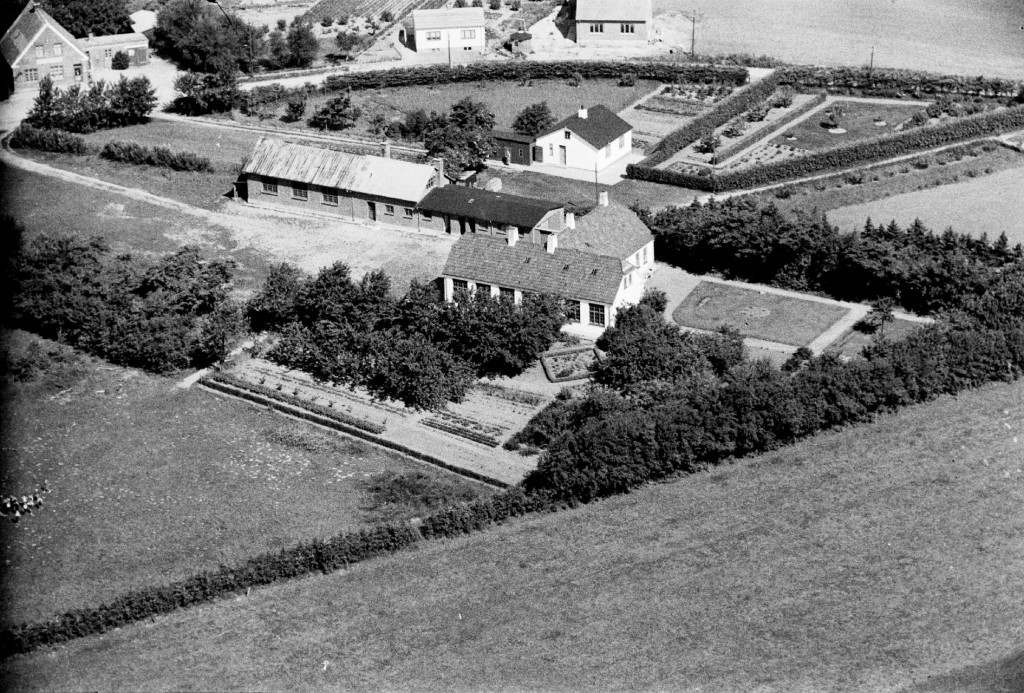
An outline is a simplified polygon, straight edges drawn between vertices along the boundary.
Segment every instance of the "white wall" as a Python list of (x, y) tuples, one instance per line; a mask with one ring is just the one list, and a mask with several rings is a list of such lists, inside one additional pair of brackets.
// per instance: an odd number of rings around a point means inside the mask
[[(473, 51), (483, 51), (486, 45), (485, 31), (483, 26), (471, 28), (461, 29), (436, 29), (430, 30), (416, 29), (415, 34), (415, 44), (417, 53), (430, 52), (442, 52), (446, 53), (449, 49), (449, 39), (452, 53), (468, 52), (467, 48)], [(472, 31), (474, 35), (470, 38), (463, 38), (463, 31)], [(434, 35), (439, 34), (441, 38), (434, 40), (428, 40), (428, 34)]]
[(570, 132), (570, 139), (565, 138), (566, 129), (564, 128), (537, 139), (536, 146), (543, 147), (543, 164), (560, 165), (559, 146), (566, 146), (566, 167), (594, 171), (595, 163), (599, 171), (630, 153), (632, 149), (632, 130), (625, 133), (620, 147), (620, 138), (611, 142), (607, 155), (604, 148), (597, 149), (574, 133)]

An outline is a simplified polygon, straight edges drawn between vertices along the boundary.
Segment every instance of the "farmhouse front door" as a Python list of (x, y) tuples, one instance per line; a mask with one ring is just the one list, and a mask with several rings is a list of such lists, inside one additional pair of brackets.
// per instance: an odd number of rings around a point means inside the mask
[(559, 145), (559, 164), (563, 166), (567, 165), (567, 147), (563, 145)]
[(376, 221), (377, 217), (376, 206), (374, 202), (367, 202), (368, 208), (368, 219), (372, 221)]

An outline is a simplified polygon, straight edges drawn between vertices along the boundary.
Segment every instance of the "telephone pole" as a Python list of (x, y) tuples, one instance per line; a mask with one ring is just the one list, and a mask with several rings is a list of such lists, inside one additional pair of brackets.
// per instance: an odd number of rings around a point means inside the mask
[(695, 58), (695, 34), (696, 24), (704, 19), (704, 13), (698, 13), (696, 9), (693, 10), (683, 13), (684, 17), (691, 21), (691, 50), (690, 52), (691, 58)]

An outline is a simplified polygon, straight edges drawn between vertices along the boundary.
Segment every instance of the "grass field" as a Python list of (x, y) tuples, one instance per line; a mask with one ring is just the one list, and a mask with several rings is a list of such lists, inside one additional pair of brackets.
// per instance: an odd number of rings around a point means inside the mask
[(1005, 231), (1012, 245), (1024, 242), (1024, 167), (1018, 167), (963, 182), (898, 195), (870, 202), (834, 209), (828, 213), (829, 220), (844, 230), (861, 229), (868, 216), (876, 223), (894, 220), (905, 226), (918, 218), (927, 226), (939, 232), (950, 226), (956, 231), (979, 236), (985, 232), (992, 241)]
[(462, 690), (898, 691), (1020, 691), (1024, 637), (1024, 543), (1024, 473), (1020, 472), (1024, 387), (1020, 381), (947, 398), (757, 457), (571, 511), (516, 522), (464, 539), (434, 542), (398, 556), (358, 565), (349, 571), (256, 590), (251, 595), (189, 610), (3, 663), (0, 672), (19, 689)]
[(714, 282), (702, 281), (673, 312), (673, 320), (681, 326), (707, 330), (714, 330), (723, 325), (733, 326), (744, 336), (795, 346), (805, 346), (845, 315), (848, 309), (837, 306), (770, 293), (764, 293)]
[(880, 3), (876, 0), (849, 0), (824, 4), (816, 0), (728, 0), (654, 0), (655, 26), (666, 44), (690, 50), (691, 24), (683, 14), (695, 9), (702, 18), (696, 27), (696, 51), (703, 53), (747, 53), (757, 55), (770, 55), (790, 62), (829, 65), (868, 65), (874, 48), (874, 66), (908, 68), (951, 74), (980, 75), (1017, 79), (1024, 73), (1024, 52), (1021, 47), (1024, 5), (1017, 0), (895, 0)]
[[(893, 132), (895, 128), (919, 111), (924, 110), (925, 106), (918, 104), (881, 104), (850, 101), (837, 101), (844, 111), (838, 126), (847, 131), (842, 134), (834, 134), (821, 125), (826, 110), (818, 110), (808, 118), (793, 126), (777, 137), (768, 144), (783, 144), (809, 151), (814, 151), (833, 147), (857, 140), (867, 139)], [(874, 121), (885, 122), (883, 126), (876, 125)], [(794, 136), (795, 140), (787, 139)]]
[(176, 390), (174, 380), (92, 361), (82, 378), (56, 386), (44, 381), (13, 385), (5, 393), (3, 493), (23, 494), (46, 481), (51, 490), (43, 510), (13, 526), (5, 519), (0, 525), (3, 556), (3, 621), (37, 620), (75, 607), (95, 605), (132, 587), (167, 582), (222, 563), (235, 564), (252, 555), (317, 537), (325, 537), (372, 519), (361, 508), (367, 501), (364, 482), (381, 471), (422, 472), (485, 491), (483, 487), (367, 444), (322, 431), (317, 427), (198, 389)]
[(909, 161), (863, 169), (863, 176), (845, 174), (829, 179), (788, 186), (783, 189), (764, 193), (761, 197), (787, 212), (798, 208), (825, 211), (879, 200), (903, 193), (914, 192), (982, 177), (1012, 168), (1024, 167), (1024, 155), (1007, 147), (986, 143), (976, 148), (973, 154), (967, 154), (959, 160), (953, 160), (949, 154), (926, 154), (919, 158), (928, 164), (924, 169)]

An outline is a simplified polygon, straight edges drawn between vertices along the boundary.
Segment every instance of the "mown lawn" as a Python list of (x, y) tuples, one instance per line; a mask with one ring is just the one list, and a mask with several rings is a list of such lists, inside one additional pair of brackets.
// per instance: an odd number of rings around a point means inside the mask
[(712, 282), (702, 281), (673, 312), (673, 320), (681, 326), (713, 331), (724, 325), (735, 327), (744, 336), (795, 346), (805, 346), (845, 315), (848, 309), (823, 303)]
[(99, 689), (376, 690), (561, 690), (828, 691), (1019, 691), (1024, 671), (1024, 578), (1022, 442), (1024, 431), (1024, 382), (991, 386), (882, 417), (875, 423), (827, 433), (793, 446), (583, 508), (522, 520), (468, 538), (434, 542), (396, 556), (355, 566), (346, 572), (283, 584), (5, 662), (0, 673), (23, 690)]
[[(925, 104), (904, 103), (880, 104), (840, 100), (834, 103), (842, 107), (843, 114), (840, 120), (839, 127), (847, 131), (842, 134), (834, 134), (821, 125), (827, 109), (820, 109), (804, 120), (788, 129), (769, 143), (787, 145), (805, 150), (812, 151), (834, 147), (856, 140), (867, 139), (893, 132), (895, 128), (918, 112), (924, 110)], [(885, 122), (885, 125), (876, 125), (875, 121)], [(795, 140), (787, 139), (794, 136)]]
[[(43, 510), (15, 524), (0, 520), (0, 545), (3, 549), (2, 606), (4, 623), (41, 619), (73, 608), (97, 605), (131, 588), (175, 580), (223, 563), (236, 564), (253, 555), (359, 526), (373, 519), (361, 508), (368, 500), (363, 484), (380, 471), (423, 472), (488, 492), (483, 487), (369, 445), (199, 388), (178, 389), (173, 378), (153, 376), (90, 359), (82, 376), (55, 383), (45, 378), (11, 385), (4, 393), (4, 462), (0, 485), (4, 494), (25, 495), (45, 482), (50, 487)], [(30, 337), (19, 332), (21, 344)]]

